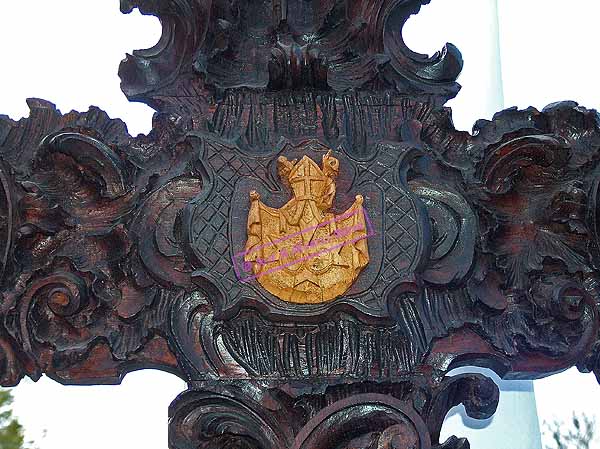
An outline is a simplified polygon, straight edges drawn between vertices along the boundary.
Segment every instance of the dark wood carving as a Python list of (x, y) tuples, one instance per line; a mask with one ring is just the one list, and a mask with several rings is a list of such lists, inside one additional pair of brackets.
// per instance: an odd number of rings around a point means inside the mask
[[(45, 100), (29, 100), (30, 116), (17, 122), (0, 116), (0, 267), (2, 302), (0, 307), (1, 385), (16, 385), (25, 375), (37, 380), (43, 373), (64, 384), (118, 383), (128, 371), (143, 368), (163, 369), (186, 379), (190, 387), (170, 406), (170, 448), (285, 449), (468, 448), (466, 439), (438, 440), (443, 419), (450, 408), (462, 402), (470, 416), (481, 419), (493, 415), (499, 396), (494, 382), (480, 375), (445, 376), (451, 368), (466, 365), (487, 366), (506, 378), (531, 379), (576, 366), (582, 371), (600, 373), (599, 302), (600, 228), (600, 123), (598, 114), (570, 102), (551, 105), (542, 111), (509, 109), (477, 124), (472, 134), (455, 130), (445, 102), (457, 94), (462, 60), (457, 48), (449, 44), (431, 59), (413, 52), (402, 42), (402, 26), (428, 0), (287, 1), (121, 0), (123, 13), (137, 8), (162, 20), (163, 36), (155, 48), (133, 52), (121, 65), (122, 88), (128, 98), (156, 108), (152, 133), (132, 138), (123, 123), (96, 109), (63, 115)], [(273, 207), (281, 207), (291, 198), (277, 170), (277, 158), (320, 160), (329, 150), (339, 163), (332, 212), (340, 214), (361, 194), (372, 232), (368, 239), (369, 262), (348, 291), (330, 302), (300, 304), (281, 300), (252, 280), (240, 280), (235, 259), (246, 247), (251, 190)]]

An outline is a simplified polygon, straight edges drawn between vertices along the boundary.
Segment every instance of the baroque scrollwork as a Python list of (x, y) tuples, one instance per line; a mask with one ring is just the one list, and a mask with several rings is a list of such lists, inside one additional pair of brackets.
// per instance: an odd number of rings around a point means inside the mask
[[(183, 188), (172, 179), (159, 187), (168, 193), (161, 196), (149, 185), (150, 195), (143, 191), (150, 174), (135, 166), (136, 157), (125, 156), (132, 140), (122, 122), (109, 119), (103, 112), (93, 109), (85, 114), (71, 113), (62, 117), (50, 103), (30, 100), (31, 116), (18, 122), (3, 119), (3, 152), (5, 163), (10, 165), (11, 184), (6, 184), (7, 197), (6, 206), (8, 240), (4, 269), (3, 328), (9, 345), (17, 345), (23, 349), (10, 359), (20, 361), (7, 364), (7, 384), (14, 384), (24, 373), (37, 378), (44, 372), (65, 383), (117, 382), (125, 372), (147, 364), (178, 372), (177, 363), (165, 337), (168, 308), (177, 293), (160, 287), (160, 266), (155, 263), (152, 272), (143, 269), (144, 256), (153, 251), (174, 259), (178, 256), (158, 241), (141, 240), (136, 223), (144, 219), (140, 204), (157, 207), (161, 213), (186, 198), (186, 188), (194, 189), (196, 180), (192, 180)], [(164, 239), (161, 230), (153, 227), (152, 231)], [(169, 285), (176, 285), (176, 279), (168, 278)], [(15, 374), (13, 366), (21, 366), (19, 374)]]
[(262, 387), (253, 383), (222, 385), (218, 388), (201, 386), (183, 393), (170, 407), (170, 446), (177, 449), (192, 447), (222, 447), (264, 449), (300, 449), (327, 448), (367, 449), (378, 447), (427, 449), (434, 448), (468, 448), (466, 440), (453, 437), (440, 444), (439, 433), (444, 417), (451, 407), (464, 402), (468, 415), (484, 420), (494, 414), (498, 401), (498, 389), (491, 380), (480, 375), (462, 375), (445, 379), (434, 389), (421, 376), (391, 384), (362, 383), (358, 384), (330, 386), (320, 391), (309, 384), (295, 384), (284, 391)]
[[(67, 384), (117, 383), (132, 369), (159, 368), (183, 377), (190, 387), (170, 407), (170, 443), (171, 448), (373, 449), (400, 447), (451, 449), (468, 448), (468, 441), (455, 437), (439, 442), (441, 425), (448, 410), (461, 403), (475, 419), (493, 415), (499, 392), (491, 380), (478, 375), (446, 376), (451, 369), (465, 365), (487, 366), (506, 378), (534, 378), (574, 367), (600, 375), (599, 300), (600, 230), (598, 214), (600, 127), (599, 114), (569, 102), (554, 104), (541, 111), (509, 109), (477, 123), (472, 134), (455, 130), (444, 102), (458, 93), (457, 79), (463, 60), (451, 44), (431, 59), (408, 50), (401, 36), (402, 26), (427, 0), (339, 2), (272, 1), (122, 0), (121, 8), (158, 16), (164, 33), (156, 47), (129, 55), (119, 69), (126, 96), (157, 109), (150, 134), (131, 137), (122, 121), (112, 119), (99, 109), (62, 114), (44, 100), (29, 100), (30, 116), (17, 122), (0, 116), (0, 384), (15, 386), (24, 375), (37, 379), (43, 374)], [(319, 292), (311, 301), (297, 299), (298, 291)], [(332, 266), (343, 276), (324, 281)], [(248, 263), (251, 276), (239, 276)]]

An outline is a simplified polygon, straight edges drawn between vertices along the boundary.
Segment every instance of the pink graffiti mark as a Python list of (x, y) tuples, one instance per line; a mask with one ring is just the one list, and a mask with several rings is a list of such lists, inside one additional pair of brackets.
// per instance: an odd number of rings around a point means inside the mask
[(359, 210), (354, 210), (352, 211), (348, 211), (341, 215), (325, 221), (316, 225), (308, 227), (296, 232), (277, 239), (269, 243), (265, 243), (254, 248), (249, 251), (244, 251), (237, 254), (234, 256), (237, 257), (241, 256), (243, 257), (250, 252), (255, 252), (266, 247), (277, 245), (279, 243), (291, 239), (304, 233), (324, 227), (332, 223), (338, 222), (351, 217), (358, 214)]
[[(361, 207), (360, 209), (345, 213), (332, 219), (304, 229), (276, 240), (272, 242), (260, 245), (249, 250), (238, 253), (234, 256), (234, 268), (236, 275), (241, 282), (248, 282), (261, 276), (269, 274), (286, 268), (293, 265), (318, 257), (323, 254), (332, 252), (346, 245), (352, 244), (375, 235), (372, 224), (365, 210)], [(278, 243), (286, 241), (294, 237), (310, 231), (318, 229), (332, 223), (340, 221), (358, 214), (361, 209), (365, 217), (367, 234), (353, 239), (344, 241), (316, 252), (311, 253), (282, 265), (270, 269), (257, 275), (252, 275), (244, 277), (240, 274), (236, 258), (240, 258), (243, 261), (242, 266), (245, 272), (252, 270), (252, 262), (248, 262), (244, 260), (245, 256), (266, 247), (272, 246)], [(327, 238), (321, 238), (314, 241), (307, 245), (295, 245), (290, 252), (284, 250), (283, 258), (293, 255), (326, 243), (333, 238), (338, 238), (346, 236), (355, 231), (365, 230), (361, 224), (338, 229), (334, 232), (334, 236)], [(260, 259), (253, 263), (258, 263), (262, 265), (273, 262), (277, 259)]]
[[(332, 237), (315, 239), (307, 245), (301, 244), (294, 245), (290, 252), (285, 247), (280, 253), (280, 258), (285, 259), (309, 249), (317, 247), (346, 236), (352, 232), (364, 230), (363, 225), (359, 224), (354, 226), (337, 229)], [(265, 265), (274, 262), (278, 260), (277, 255), (273, 254), (269, 259), (257, 258), (253, 263), (260, 265)], [(244, 267), (248, 272), (252, 267), (252, 262), (245, 262)]]

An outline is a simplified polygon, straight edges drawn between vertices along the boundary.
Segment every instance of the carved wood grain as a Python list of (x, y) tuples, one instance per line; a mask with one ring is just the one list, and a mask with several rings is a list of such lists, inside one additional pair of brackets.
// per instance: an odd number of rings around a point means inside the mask
[[(10, 387), (27, 375), (36, 381), (43, 373), (64, 384), (118, 383), (131, 369), (164, 369), (187, 380), (190, 388), (170, 406), (170, 448), (318, 449), (349, 448), (467, 448), (466, 439), (437, 440), (443, 419), (451, 407), (462, 402), (471, 416), (484, 419), (494, 414), (499, 393), (492, 381), (480, 375), (445, 377), (450, 369), (465, 365), (489, 366), (505, 378), (532, 379), (576, 366), (582, 371), (600, 373), (598, 315), (600, 127), (598, 113), (566, 101), (543, 109), (507, 110), (477, 124), (473, 134), (455, 130), (445, 102), (459, 92), (456, 80), (463, 63), (459, 51), (449, 44), (433, 59), (411, 52), (401, 38), (402, 25), (428, 0), (379, 0), (304, 2), (304, 13), (297, 13), (300, 0), (243, 2), (218, 0), (121, 0), (122, 10), (157, 15), (163, 25), (163, 37), (155, 49), (134, 52), (120, 66), (124, 94), (157, 110), (150, 134), (130, 137), (123, 122), (92, 106), (88, 112), (63, 114), (45, 100), (29, 100), (30, 116), (16, 122), (0, 116), (0, 384)], [(322, 305), (284, 303), (253, 283), (243, 284), (236, 279), (230, 255), (245, 245), (248, 189), (260, 188), (271, 204), (282, 205), (290, 195), (279, 187), (274, 161), (279, 155), (319, 157), (331, 148), (341, 164), (334, 210), (343, 210), (359, 192), (377, 233), (369, 242), (370, 262), (346, 295)]]

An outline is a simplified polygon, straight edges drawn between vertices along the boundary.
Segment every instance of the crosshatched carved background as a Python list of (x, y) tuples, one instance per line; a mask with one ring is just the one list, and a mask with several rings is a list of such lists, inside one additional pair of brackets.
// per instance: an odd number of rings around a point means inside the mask
[[(598, 243), (597, 214), (599, 126), (597, 112), (566, 102), (539, 110), (508, 110), (477, 124), (473, 134), (456, 131), (445, 103), (459, 92), (460, 52), (450, 44), (431, 59), (414, 53), (403, 43), (402, 26), (427, 0), (302, 1), (121, 0), (123, 13), (135, 7), (162, 20), (163, 36), (154, 49), (134, 52), (119, 67), (123, 90), (130, 100), (144, 102), (156, 110), (153, 130), (146, 136), (130, 137), (124, 124), (98, 109), (64, 115), (44, 100), (30, 100), (31, 116), (16, 122), (0, 116), (0, 242), (2, 303), (0, 307), (1, 384), (14, 385), (26, 375), (37, 380), (43, 373), (65, 384), (118, 383), (129, 370), (157, 367), (186, 378), (189, 388), (170, 405), (170, 448), (280, 448), (469, 447), (463, 438), (439, 442), (440, 427), (449, 408), (463, 402), (470, 417), (485, 418), (494, 414), (499, 392), (492, 381), (480, 375), (444, 376), (453, 368), (464, 365), (488, 366), (506, 378), (526, 379), (551, 374), (575, 365), (584, 372), (598, 371)], [(293, 304), (276, 298), (254, 281), (242, 282), (235, 276), (233, 256), (245, 248), (250, 190), (258, 189), (278, 208), (291, 197), (275, 170), (278, 157), (319, 159), (329, 151), (340, 161), (333, 212), (344, 212), (360, 192), (375, 232), (368, 240), (370, 261), (344, 296), (318, 304)]]

